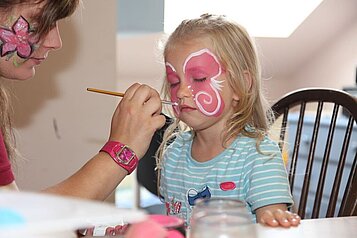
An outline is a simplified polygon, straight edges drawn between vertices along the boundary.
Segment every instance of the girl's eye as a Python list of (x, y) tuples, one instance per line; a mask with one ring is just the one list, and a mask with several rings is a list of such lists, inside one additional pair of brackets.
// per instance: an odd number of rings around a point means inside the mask
[(167, 78), (166, 78), (168, 83), (171, 89), (172, 88), (176, 86), (179, 85), (180, 81), (177, 77), (167, 76)]
[(174, 82), (176, 83), (168, 83), (170, 84), (170, 88), (173, 88), (179, 85), (179, 82)]
[(203, 78), (194, 78), (193, 80), (197, 82), (203, 82), (208, 78), (204, 77), (201, 77)]

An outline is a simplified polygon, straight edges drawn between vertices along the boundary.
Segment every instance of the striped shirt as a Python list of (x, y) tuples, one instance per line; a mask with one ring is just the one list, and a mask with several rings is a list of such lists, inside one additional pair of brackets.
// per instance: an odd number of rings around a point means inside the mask
[(233, 141), (229, 147), (211, 160), (204, 162), (198, 162), (191, 157), (192, 136), (190, 132), (182, 132), (168, 148), (164, 156), (163, 167), (161, 172), (160, 187), (160, 192), (166, 205), (166, 210), (169, 215), (175, 215), (184, 219), (188, 225), (195, 199), (199, 198), (222, 197), (227, 198), (238, 199), (244, 201), (253, 221), (256, 222), (255, 209), (268, 205), (282, 203), (292, 205), (293, 202), (288, 183), (286, 171), (279, 148), (275, 142), (265, 137), (260, 144), (260, 154), (256, 148), (256, 139), (240, 135)]

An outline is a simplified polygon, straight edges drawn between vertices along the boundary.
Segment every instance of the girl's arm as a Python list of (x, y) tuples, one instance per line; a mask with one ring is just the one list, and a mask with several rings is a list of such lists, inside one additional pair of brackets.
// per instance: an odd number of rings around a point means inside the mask
[(298, 226), (300, 223), (301, 218), (295, 213), (292, 213), (287, 210), (287, 208), (286, 204), (273, 204), (256, 209), (256, 213), (257, 221), (258, 223), (274, 227), (280, 226), (285, 227)]

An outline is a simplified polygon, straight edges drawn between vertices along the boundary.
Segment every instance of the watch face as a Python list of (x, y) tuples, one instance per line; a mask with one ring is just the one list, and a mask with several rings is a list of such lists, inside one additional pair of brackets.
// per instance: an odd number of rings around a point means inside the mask
[(116, 151), (116, 156), (120, 162), (126, 165), (128, 165), (134, 157), (136, 155), (127, 147), (126, 146), (122, 147), (117, 153)]

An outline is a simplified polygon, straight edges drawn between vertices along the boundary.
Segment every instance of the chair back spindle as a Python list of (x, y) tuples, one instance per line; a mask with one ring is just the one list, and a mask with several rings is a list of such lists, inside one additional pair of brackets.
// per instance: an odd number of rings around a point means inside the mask
[(279, 137), (279, 146), (281, 150), (288, 150), (289, 155), (287, 169), (291, 190), (297, 204), (296, 212), (303, 218), (311, 218), (341, 216), (357, 215), (357, 190), (356, 158), (357, 150), (357, 100), (347, 93), (336, 89), (316, 88), (305, 88), (286, 95), (272, 106), (276, 119), (281, 118), (281, 123)]

